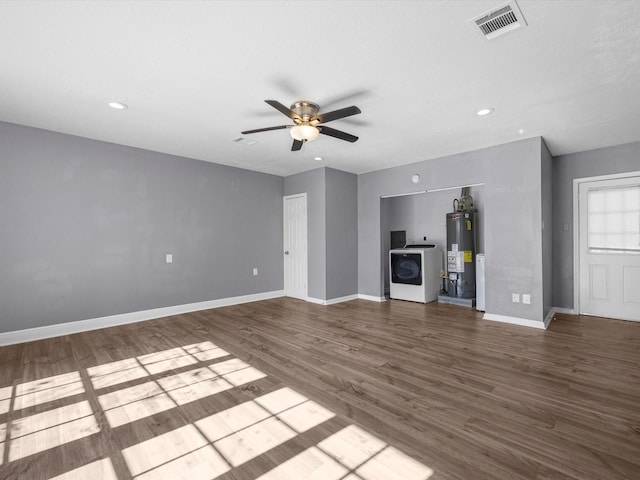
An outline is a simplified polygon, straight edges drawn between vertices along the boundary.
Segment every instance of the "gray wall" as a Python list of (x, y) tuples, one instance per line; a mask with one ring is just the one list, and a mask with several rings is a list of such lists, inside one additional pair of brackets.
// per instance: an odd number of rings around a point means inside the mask
[[(283, 179), (279, 177), (0, 122), (0, 328), (3, 332), (144, 310), (283, 289), (282, 240), (282, 209)], [(174, 264), (165, 264), (166, 253), (173, 253)], [(252, 276), (252, 267), (258, 267), (259, 276)]]
[(543, 314), (545, 318), (553, 306), (553, 217), (553, 203), (552, 188), (553, 174), (552, 170), (553, 166), (553, 159), (551, 154), (545, 143), (542, 141), (541, 162), (542, 230), (542, 256), (541, 260), (543, 284)]
[(357, 213), (357, 175), (328, 168), (319, 169), (290, 176), (284, 179), (284, 188), (285, 196), (307, 192), (308, 252), (308, 295), (313, 298), (327, 300), (357, 294), (358, 290), (357, 272), (358, 266)]
[(320, 299), (326, 299), (326, 204), (325, 199), (326, 193), (325, 170), (322, 168), (286, 177), (284, 181), (284, 196), (303, 193), (307, 193), (307, 225), (308, 247), (308, 296)]
[(553, 242), (554, 258), (553, 281), (553, 306), (574, 309), (574, 298), (573, 225), (573, 179), (604, 175), (640, 171), (640, 142), (621, 145), (556, 157), (553, 161)]
[(326, 182), (326, 281), (326, 299), (333, 299), (358, 294), (358, 222), (357, 199), (357, 175), (329, 168), (325, 168)]
[[(389, 282), (387, 253), (390, 247), (390, 231), (405, 230), (407, 237), (407, 243), (424, 243), (425, 235), (428, 243), (434, 243), (440, 246), (443, 252), (443, 265), (446, 265), (446, 214), (453, 211), (453, 200), (460, 197), (460, 189), (432, 192), (386, 198), (381, 200), (381, 227), (383, 248), (384, 288), (385, 295), (389, 292)], [(484, 185), (469, 188), (474, 201), (477, 211), (477, 236), (476, 253), (484, 253)]]
[[(542, 235), (541, 228), (542, 209), (541, 168), (542, 138), (536, 137), (485, 149), (359, 175), (358, 179), (359, 267), (359, 293), (379, 297), (383, 295), (384, 287), (381, 224), (381, 196), (468, 184), (484, 183), (484, 248), (486, 256), (486, 312), (537, 321), (543, 321)], [(532, 303), (528, 305), (511, 303), (511, 292), (531, 294)], [(411, 182), (411, 177), (415, 172), (423, 178), (418, 187)]]

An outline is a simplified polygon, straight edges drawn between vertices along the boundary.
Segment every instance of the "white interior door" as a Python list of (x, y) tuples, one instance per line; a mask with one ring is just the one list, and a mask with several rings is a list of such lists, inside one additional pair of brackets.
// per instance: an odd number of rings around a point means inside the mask
[(284, 197), (284, 289), (287, 296), (304, 299), (308, 297), (307, 282), (307, 199), (305, 194)]
[(616, 179), (581, 182), (578, 187), (579, 209), (579, 273), (580, 277), (579, 298), (580, 313), (619, 319), (640, 321), (640, 177), (636, 176)]

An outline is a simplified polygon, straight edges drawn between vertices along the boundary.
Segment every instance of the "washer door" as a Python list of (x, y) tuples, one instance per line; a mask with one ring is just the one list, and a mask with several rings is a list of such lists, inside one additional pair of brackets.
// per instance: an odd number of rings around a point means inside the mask
[(415, 285), (422, 285), (422, 274), (421, 270), (422, 258), (422, 254), (418, 253), (391, 253), (391, 281), (395, 283)]

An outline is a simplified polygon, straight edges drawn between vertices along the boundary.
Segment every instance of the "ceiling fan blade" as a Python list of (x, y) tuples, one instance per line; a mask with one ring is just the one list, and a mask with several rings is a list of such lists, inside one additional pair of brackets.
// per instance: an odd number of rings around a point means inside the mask
[(294, 139), (292, 146), (291, 151), (297, 151), (301, 150), (304, 141), (302, 141)]
[(350, 142), (356, 142), (358, 139), (358, 137), (339, 130), (334, 129), (320, 124), (317, 128), (319, 129), (321, 134), (327, 135), (336, 138)]
[(301, 120), (299, 116), (293, 111), (279, 102), (275, 100), (265, 100), (265, 102), (274, 108), (293, 120)]
[(293, 125), (283, 125), (281, 126), (268, 127), (264, 128), (256, 129), (244, 131), (241, 132), (241, 134), (249, 134), (267, 131), (289, 128)]
[(342, 118), (362, 113), (361, 110), (356, 106), (350, 106), (352, 107), (347, 107), (326, 113), (318, 115), (310, 120), (318, 120), (319, 123), (325, 123)]

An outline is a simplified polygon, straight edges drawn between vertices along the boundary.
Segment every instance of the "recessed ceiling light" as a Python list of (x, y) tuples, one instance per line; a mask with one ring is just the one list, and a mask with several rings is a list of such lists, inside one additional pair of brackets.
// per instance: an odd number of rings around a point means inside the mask
[(522, 128), (518, 130), (518, 132), (520, 135), (524, 134), (524, 128), (523, 130)]
[(313, 160), (318, 161), (322, 161), (323, 159), (323, 157), (317, 156), (313, 158), (315, 159)]
[(494, 110), (494, 108), (484, 108), (479, 110), (475, 113), (479, 116), (483, 116), (491, 114)]
[(120, 102), (109, 102), (108, 105), (112, 108), (119, 110), (124, 110), (128, 108), (129, 107), (125, 104)]

